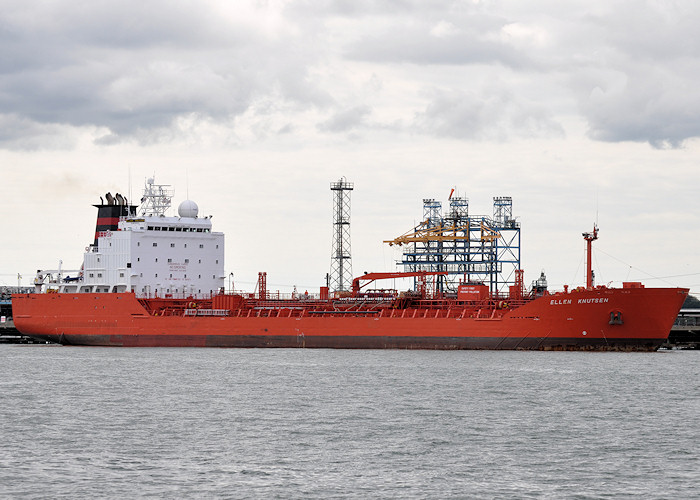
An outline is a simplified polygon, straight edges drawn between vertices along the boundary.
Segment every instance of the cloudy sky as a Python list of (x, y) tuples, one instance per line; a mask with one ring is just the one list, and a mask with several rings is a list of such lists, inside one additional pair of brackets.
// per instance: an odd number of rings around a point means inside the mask
[(356, 184), (352, 196), (352, 247), (354, 272), (393, 270), (399, 252), (381, 243), (405, 232), (421, 219), (423, 197), (446, 201), (452, 188), (470, 200), (470, 213), (491, 215), (493, 196), (511, 196), (522, 231), (522, 259), (528, 284), (544, 269), (553, 287), (583, 282), (583, 233), (597, 221), (601, 230), (594, 261), (599, 283), (641, 280), (649, 286), (685, 286), (700, 294), (700, 141), (700, 3), (693, 1), (439, 1), (398, 0), (278, 1), (0, 1), (0, 163), (5, 214), (0, 220), (3, 241), (0, 284), (16, 284), (18, 272), (28, 284), (37, 268), (78, 267), (95, 227), (95, 204), (104, 193), (118, 191), (138, 198), (147, 175), (175, 187), (175, 205), (189, 196), (227, 237), (226, 272), (234, 272), (237, 288), (252, 288), (258, 271), (267, 271), (270, 288), (318, 288), (330, 267), (332, 211), (329, 183), (343, 176)]

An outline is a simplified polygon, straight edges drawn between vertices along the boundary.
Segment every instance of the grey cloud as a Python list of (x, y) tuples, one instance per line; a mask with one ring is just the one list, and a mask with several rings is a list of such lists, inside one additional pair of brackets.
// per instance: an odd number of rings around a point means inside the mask
[(0, 147), (13, 150), (28, 151), (34, 151), (49, 148), (57, 150), (71, 149), (75, 144), (75, 139), (67, 128), (57, 124), (48, 124), (38, 123), (14, 114), (0, 114)]
[[(118, 2), (96, 0), (89, 2), (45, 2), (41, 5), (15, 3), (11, 5), (4, 5), (0, 25), (0, 37), (20, 41), (29, 47), (40, 46), (49, 51), (55, 49), (89, 47), (128, 50), (158, 47), (187, 49), (219, 46), (223, 43), (230, 45), (257, 36), (253, 29), (244, 23), (237, 24), (234, 30), (212, 7), (193, 0), (186, 0), (176, 3), (160, 0), (141, 2), (134, 0), (123, 0)], [(62, 60), (71, 59), (72, 53), (61, 51)], [(34, 54), (33, 59), (41, 60), (41, 54)]]
[(284, 135), (288, 134), (293, 133), (294, 129), (293, 125), (289, 123), (278, 129), (276, 133), (279, 135)]
[[(384, 11), (361, 3), (347, 12), (332, 1), (327, 9), (335, 15), (385, 17), (381, 29), (370, 31), (346, 45), (346, 57), (381, 64), (449, 65), (461, 68), (479, 68), (494, 72), (499, 64), (512, 73), (505, 78), (510, 95), (517, 95), (522, 84), (549, 89), (555, 82), (565, 91), (567, 77), (580, 114), (589, 124), (588, 137), (602, 141), (645, 141), (655, 147), (678, 147), (688, 139), (700, 136), (700, 107), (694, 88), (700, 76), (700, 32), (696, 26), (700, 13), (700, 4), (692, 2), (663, 2), (643, 3), (626, 1), (607, 4), (602, 9), (589, 2), (523, 4), (522, 8), (511, 4), (507, 9), (489, 8), (474, 4), (458, 9), (453, 4), (424, 9), (412, 2), (403, 2), (392, 19)], [(552, 117), (572, 113), (543, 89), (539, 96), (531, 94), (528, 105), (506, 106), (506, 115), (499, 120), (489, 113), (507, 104), (491, 97), (453, 101), (445, 95), (434, 99), (417, 118), (418, 128), (445, 136), (476, 138), (501, 134), (506, 130), (522, 135), (556, 133), (562, 128)], [(501, 29), (515, 24), (544, 35), (540, 41), (503, 37)], [(606, 81), (598, 82), (598, 74), (624, 73), (627, 81), (623, 87), (610, 88)], [(455, 30), (443, 37), (432, 36), (430, 29), (441, 19), (447, 19)], [(451, 89), (454, 94), (479, 92), (472, 87)]]
[(590, 137), (596, 140), (611, 142), (629, 141), (646, 142), (656, 148), (672, 148), (681, 147), (687, 139), (700, 136), (700, 100), (691, 82), (669, 77), (655, 77), (652, 73), (642, 75), (629, 75), (624, 84), (617, 87), (607, 88), (595, 87), (581, 104), (582, 112), (588, 121)]
[(330, 119), (318, 125), (318, 129), (325, 132), (346, 132), (362, 125), (366, 117), (371, 113), (371, 109), (366, 106), (356, 106), (351, 108), (336, 112)]
[[(181, 119), (216, 122), (232, 128), (243, 113), (259, 126), (262, 137), (295, 122), (298, 112), (312, 109), (321, 115), (317, 131), (342, 132), (376, 128), (476, 140), (563, 134), (558, 117), (577, 115), (588, 121), (590, 138), (603, 141), (644, 141), (658, 147), (675, 147), (700, 134), (700, 101), (693, 90), (700, 76), (700, 31), (695, 29), (700, 7), (691, 2), (618, 3), (572, 2), (511, 3), (398, 0), (387, 2), (337, 0), (289, 2), (279, 11), (265, 3), (256, 4), (262, 17), (270, 7), (272, 19), (281, 18), (280, 29), (264, 30), (230, 13), (227, 2), (97, 1), (84, 3), (60, 2), (34, 5), (5, 2), (0, 17), (0, 116), (28, 135), (21, 141), (15, 132), (0, 132), (0, 147), (56, 147), (56, 136), (75, 126), (104, 131), (99, 144), (114, 144), (128, 139), (143, 143), (172, 140), (187, 132), (177, 125)], [(358, 87), (361, 75), (351, 73), (358, 67), (377, 74), (387, 85)], [(405, 110), (422, 108), (409, 126)], [(426, 87), (441, 89), (426, 96), (415, 92)], [(405, 100), (395, 95), (384, 98), (398, 89), (409, 92)], [(374, 124), (370, 115), (382, 117), (389, 125)], [(491, 80), (499, 82), (495, 88), (485, 89)], [(267, 115), (281, 118), (266, 122)]]
[(428, 25), (406, 27), (397, 27), (382, 35), (363, 39), (348, 49), (347, 58), (382, 63), (412, 63), (422, 65), (459, 65), (499, 63), (512, 68), (522, 68), (535, 65), (529, 56), (501, 42), (481, 39), (476, 33), (461, 33), (445, 37), (437, 37), (430, 34)]
[(306, 19), (311, 18), (327, 19), (333, 17), (356, 18), (365, 18), (373, 16), (390, 16), (395, 17), (419, 14), (424, 16), (427, 11), (445, 12), (454, 6), (454, 2), (450, 0), (434, 0), (427, 2), (420, 0), (387, 0), (379, 2), (372, 0), (301, 0), (303, 1), (292, 2), (285, 7), (286, 12), (297, 17)]
[(665, 63), (687, 58), (696, 59), (700, 45), (700, 32), (697, 28), (698, 19), (700, 19), (700, 3), (692, 1), (666, 2), (646, 2), (640, 5), (637, 1), (611, 2), (609, 14), (604, 17), (585, 16), (584, 20), (587, 24), (596, 27), (603, 38), (605, 45), (613, 48), (621, 54), (636, 61), (649, 61)]
[(132, 138), (148, 142), (159, 136), (180, 117), (192, 115), (226, 121), (246, 111), (256, 100), (272, 95), (301, 107), (323, 106), (331, 101), (327, 93), (313, 84), (307, 75), (315, 53), (302, 35), (268, 36), (255, 32), (243, 21), (219, 20), (215, 11), (200, 2), (173, 3), (169, 2), (124, 2), (120, 3), (88, 2), (78, 10), (53, 6), (54, 10), (8, 9), (0, 21), (0, 41), (4, 49), (0, 57), (0, 113), (19, 116), (41, 128), (42, 124), (100, 127), (110, 130), (100, 143), (113, 143)]
[(539, 105), (520, 100), (503, 90), (489, 89), (479, 94), (465, 91), (436, 91), (431, 101), (424, 111), (416, 116), (415, 127), (420, 131), (438, 136), (470, 140), (503, 140), (512, 137), (563, 136), (563, 128), (550, 115), (547, 109)]
[[(358, 3), (348, 16), (359, 16), (360, 6), (364, 6), (363, 13), (374, 21), (365, 23), (358, 19), (358, 30), (346, 45), (344, 54), (351, 59), (383, 63), (411, 63), (423, 65), (445, 64), (456, 65), (491, 63), (499, 63), (509, 67), (525, 67), (535, 64), (527, 53), (512, 46), (500, 37), (500, 30), (511, 21), (505, 16), (490, 12), (477, 3), (429, 2), (396, 1), (392, 4), (373, 2), (377, 6)], [(453, 28), (450, 32), (441, 34), (434, 29), (442, 24), (446, 24)], [(335, 14), (347, 14), (339, 9)]]
[(570, 86), (576, 95), (581, 115), (587, 120), (589, 137), (595, 140), (611, 142), (631, 141), (648, 143), (655, 148), (681, 148), (687, 139), (700, 137), (700, 98), (697, 93), (697, 83), (700, 78), (700, 60), (697, 49), (700, 45), (700, 34), (695, 23), (700, 17), (700, 4), (692, 2), (646, 4), (643, 9), (634, 3), (615, 4), (612, 12), (604, 18), (584, 18), (607, 37), (596, 44), (586, 65), (570, 68)]

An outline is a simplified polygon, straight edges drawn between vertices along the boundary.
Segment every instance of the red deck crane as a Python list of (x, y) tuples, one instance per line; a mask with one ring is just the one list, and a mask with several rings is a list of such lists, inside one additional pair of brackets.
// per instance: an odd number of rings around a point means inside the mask
[[(393, 272), (381, 273), (383, 272), (368, 273), (355, 278), (352, 283), (352, 294), (354, 297), (358, 296), (361, 288), (376, 280), (381, 279), (416, 277), (422, 277), (424, 282), (426, 276), (448, 275), (448, 272), (439, 272), (418, 271), (414, 272)], [(360, 286), (360, 281), (368, 281), (364, 285)]]

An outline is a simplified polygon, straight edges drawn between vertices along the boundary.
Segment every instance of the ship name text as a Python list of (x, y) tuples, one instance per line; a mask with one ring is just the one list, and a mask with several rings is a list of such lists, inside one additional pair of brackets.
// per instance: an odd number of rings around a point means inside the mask
[[(607, 303), (609, 300), (608, 298), (600, 297), (594, 298), (583, 298), (577, 299), (576, 303), (580, 304)], [(550, 305), (568, 305), (572, 304), (572, 299), (550, 299)]]
[(571, 304), (573, 300), (569, 299), (553, 299), (551, 300), (550, 301), (550, 305), (564, 305)]

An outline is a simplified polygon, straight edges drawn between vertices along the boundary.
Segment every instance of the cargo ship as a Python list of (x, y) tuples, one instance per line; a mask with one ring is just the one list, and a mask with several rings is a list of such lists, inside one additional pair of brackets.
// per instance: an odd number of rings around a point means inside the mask
[[(461, 349), (654, 351), (665, 341), (689, 290), (682, 288), (648, 288), (637, 282), (623, 283), (622, 289), (595, 285), (591, 261), (592, 242), (598, 238), (598, 228), (583, 234), (587, 246), (586, 285), (550, 293), (544, 274), (526, 291), (518, 257), (512, 280), (497, 280), (489, 269), (503, 269), (497, 259), (499, 251), (486, 250), (501, 238), (500, 229), (516, 227), (512, 219), (504, 219), (500, 226), (487, 227), (484, 219), (465, 218), (471, 226), (431, 224), (428, 217), (420, 230), (390, 242), (410, 246), (411, 265), (398, 272), (366, 273), (353, 279), (347, 290), (329, 290), (329, 281), (315, 293), (296, 293), (286, 296), (266, 290), (266, 273), (260, 273), (255, 293), (225, 290), (224, 234), (213, 231), (211, 216), (201, 217), (196, 203), (188, 199), (179, 204), (177, 216), (168, 216), (174, 191), (148, 178), (139, 209), (119, 194), (101, 199), (93, 242), (86, 247), (81, 268), (73, 271), (58, 269), (37, 271), (34, 293), (14, 294), (12, 300), (16, 328), (25, 335), (66, 345), (157, 347), (241, 347), (403, 349)], [(430, 246), (434, 243), (480, 249), (478, 254), (493, 260), (424, 266), (415, 255), (435, 255)], [(413, 288), (402, 292), (385, 288), (368, 289), (375, 281), (399, 278), (413, 280)], [(489, 282), (472, 279), (478, 272), (490, 278)], [(470, 226), (481, 231), (476, 237), (471, 236)], [(456, 252), (473, 259), (476, 252)], [(431, 251), (415, 251), (422, 244)]]

